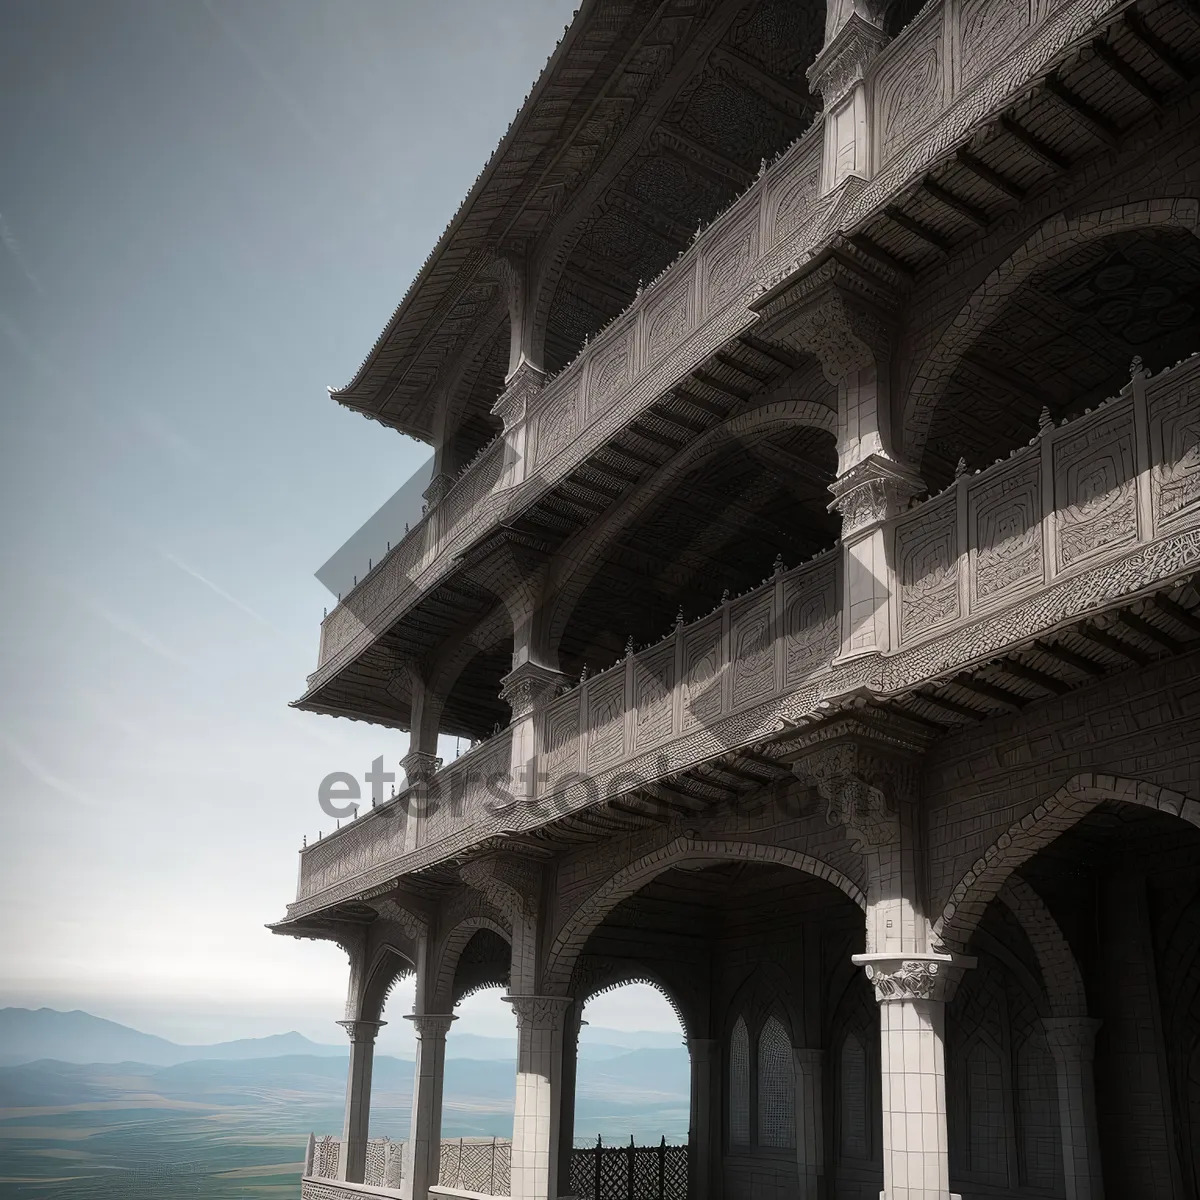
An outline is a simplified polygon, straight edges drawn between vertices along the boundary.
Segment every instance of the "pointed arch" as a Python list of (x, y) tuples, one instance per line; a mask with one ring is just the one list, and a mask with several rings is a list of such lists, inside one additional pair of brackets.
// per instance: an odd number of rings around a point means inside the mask
[(950, 951), (962, 952), (985, 910), (1014, 870), (1076, 823), (1100, 803), (1107, 800), (1135, 804), (1178, 817), (1200, 828), (1200, 803), (1174, 791), (1146, 781), (1090, 772), (1073, 776), (1046, 801), (1018, 821), (994, 841), (955, 886), (932, 930), (935, 943)]
[(811, 856), (782, 847), (750, 842), (702, 839), (684, 835), (619, 870), (580, 904), (559, 929), (548, 953), (544, 978), (548, 994), (565, 994), (575, 962), (588, 938), (609, 911), (664, 871), (683, 862), (711, 864), (734, 860), (788, 866), (826, 881), (839, 889), (863, 911), (866, 907), (865, 895), (857, 884), (831, 865)]
[(1042, 224), (1023, 244), (981, 282), (953, 318), (947, 323), (908, 390), (903, 415), (904, 453), (910, 462), (920, 463), (934, 413), (963, 355), (1000, 313), (1005, 304), (1034, 273), (1078, 245), (1124, 231), (1150, 227), (1179, 227), (1196, 234), (1200, 229), (1200, 201), (1188, 198), (1150, 198), (1074, 216), (1060, 212)]
[(1013, 873), (1004, 883), (998, 894), (1000, 899), (1010, 910), (1020, 923), (1033, 950), (1041, 972), (1051, 1015), (1055, 1017), (1087, 1016), (1087, 1003), (1082, 974), (1077, 961), (1060, 927), (1037, 891), (1026, 880)]
[(487, 915), (473, 915), (465, 918), (452, 927), (443, 937), (437, 952), (437, 980), (434, 994), (436, 998), (435, 1011), (449, 1013), (457, 999), (454, 994), (454, 980), (464, 950), (473, 937), (481, 930), (488, 930), (500, 936), (511, 947), (511, 932), (499, 921)]

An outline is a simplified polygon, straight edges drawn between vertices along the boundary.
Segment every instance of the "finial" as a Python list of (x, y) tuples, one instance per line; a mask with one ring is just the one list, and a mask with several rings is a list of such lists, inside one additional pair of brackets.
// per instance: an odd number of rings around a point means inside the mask
[(757, 177), (761, 179), (766, 173), (768, 166), (767, 160), (765, 157), (761, 159)]
[(625, 646), (625, 654), (626, 658), (632, 657), (634, 650), (634, 641), (632, 635), (628, 636)]
[(721, 603), (724, 604), (728, 603), (730, 596), (730, 590), (727, 588), (725, 588), (722, 593), (721, 599)]
[(682, 627), (685, 621), (685, 614), (682, 605), (680, 605), (676, 615), (675, 624), (677, 628)]
[(307, 838), (305, 833), (302, 837), (302, 847), (307, 847)]
[(1054, 423), (1048, 406), (1043, 406), (1039, 415), (1039, 432), (1042, 436), (1052, 431), (1054, 427)]
[(968, 469), (966, 461), (964, 457), (960, 457), (956, 464), (954, 472), (954, 478), (959, 479), (966, 475)]
[(1143, 365), (1143, 361), (1140, 355), (1135, 355), (1132, 360), (1130, 366), (1130, 372), (1131, 378), (1136, 378), (1146, 373)]
[(584, 661), (580, 675), (580, 683), (585, 682), (589, 676), (589, 669), (588, 664)]
[(785, 568), (781, 552), (776, 554), (773, 564), (773, 572), (776, 576), (782, 574)]

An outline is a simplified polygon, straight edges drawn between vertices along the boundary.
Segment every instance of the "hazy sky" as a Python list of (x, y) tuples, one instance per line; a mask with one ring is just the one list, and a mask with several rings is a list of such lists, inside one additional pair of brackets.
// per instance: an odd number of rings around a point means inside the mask
[[(407, 477), (429, 450), (337, 406), (324, 389), (348, 381), (496, 144), (571, 17), (572, 0), (0, 0), (0, 353), (3, 555), (0, 745), (4, 832), (0, 842), (0, 1003), (87, 1009), (173, 1038), (203, 1040), (297, 1029), (333, 1041), (347, 980), (344, 956), (335, 946), (273, 937), (263, 929), (294, 895), (299, 841), (331, 824), (316, 806), (317, 782), (334, 769), (362, 774), (376, 755), (399, 759), (406, 737), (287, 709), (315, 666), (319, 621), (328, 597), (312, 573)], [(625, 994), (589, 1008), (592, 1023), (638, 1028), (674, 1027), (664, 1003)], [(465, 1005), (461, 1029), (511, 1031), (510, 1011), (490, 997)], [(411, 1003), (407, 988), (392, 1000), (392, 1016)]]

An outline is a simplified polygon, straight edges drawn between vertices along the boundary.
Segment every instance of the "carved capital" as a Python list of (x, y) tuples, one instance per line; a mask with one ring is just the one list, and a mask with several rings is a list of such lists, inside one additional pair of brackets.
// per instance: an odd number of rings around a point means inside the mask
[(526, 415), (529, 402), (543, 387), (547, 374), (523, 358), (507, 380), (505, 388), (491, 408), (491, 413), (500, 418), (506, 433)]
[(869, 68), (888, 38), (882, 29), (866, 20), (858, 12), (852, 12), (828, 42), (806, 73), (811, 90), (822, 95), (826, 113), (857, 83), (863, 80)]
[(443, 473), (438, 473), (433, 476), (428, 487), (423, 493), (423, 497), (426, 501), (429, 509), (433, 509), (443, 501), (453, 485), (454, 481), (450, 475)]
[(421, 751), (412, 751), (400, 760), (400, 764), (405, 773), (409, 785), (427, 784), (442, 766), (442, 759), (438, 756), (429, 752)]
[(538, 911), (541, 886), (541, 872), (536, 862), (513, 855), (493, 855), (472, 860), (459, 866), (459, 874), (467, 886), (479, 892), (512, 921), (533, 919)]
[(352, 1043), (374, 1043), (379, 1030), (388, 1022), (375, 1020), (353, 1019), (349, 1019), (336, 1022), (346, 1031)]
[(452, 1014), (406, 1014), (404, 1019), (412, 1022), (415, 1034), (418, 1040), (445, 1040), (451, 1025), (458, 1018)]
[(554, 699), (560, 687), (566, 680), (566, 676), (561, 672), (526, 661), (502, 678), (500, 696), (511, 707), (514, 721), (522, 719)]
[(951, 999), (965, 970), (975, 966), (976, 959), (965, 956), (914, 952), (903, 954), (865, 954), (852, 956), (853, 963), (864, 967), (868, 978), (874, 986), (876, 999), (879, 1003), (910, 1001), (924, 1001), (945, 1002)]
[(899, 804), (916, 798), (918, 781), (915, 757), (925, 748), (919, 734), (907, 727), (843, 716), (806, 734), (800, 741), (801, 753), (792, 763), (794, 776), (816, 790), (826, 806), (826, 821), (844, 826), (856, 852), (863, 854), (898, 842), (900, 830)]
[(507, 995), (501, 998), (511, 1005), (517, 1018), (518, 1028), (523, 1031), (545, 1031), (556, 1032), (562, 1029), (565, 1016), (569, 1008), (574, 1004), (574, 1000), (568, 997), (527, 995)]
[(842, 515), (843, 537), (899, 514), (907, 507), (912, 498), (927, 490), (920, 478), (908, 468), (874, 453), (841, 475), (829, 488), (834, 498), (827, 508)]

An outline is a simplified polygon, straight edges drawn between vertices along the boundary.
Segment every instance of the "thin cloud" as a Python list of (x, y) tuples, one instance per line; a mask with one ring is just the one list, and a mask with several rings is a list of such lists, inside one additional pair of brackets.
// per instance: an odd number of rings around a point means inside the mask
[(176, 665), (191, 669), (191, 664), (172, 648), (144, 630), (134, 622), (121, 614), (114, 613), (93, 599), (85, 599), (83, 602), (86, 608), (115, 629), (158, 656)]
[(47, 293), (40, 280), (31, 268), (20, 243), (12, 229), (1, 213), (0, 216), (0, 240), (8, 251), (12, 259), (26, 279), (42, 297)]
[(23, 746), (8, 734), (0, 733), (0, 744), (16, 762), (38, 781), (64, 797), (90, 807), (98, 807), (98, 802), (86, 793), (56, 776)]

